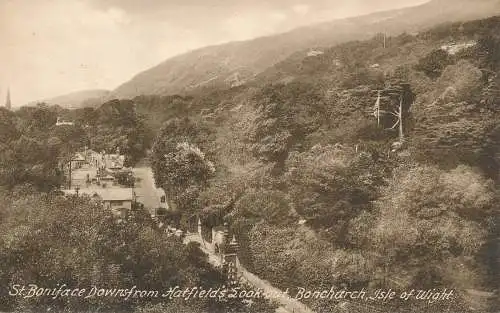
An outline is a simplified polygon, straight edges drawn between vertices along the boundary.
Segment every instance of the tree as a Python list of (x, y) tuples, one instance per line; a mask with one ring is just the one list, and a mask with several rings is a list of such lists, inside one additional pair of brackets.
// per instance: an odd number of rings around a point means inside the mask
[(212, 144), (215, 138), (212, 130), (202, 121), (195, 118), (190, 118), (186, 117), (184, 118), (174, 118), (165, 122), (161, 130), (155, 138), (153, 152), (153, 159), (158, 159), (167, 151), (174, 151), (179, 143), (187, 142), (196, 146), (210, 156), (212, 153), (211, 149), (213, 145)]
[[(249, 231), (249, 238), (252, 264), (254, 273), (267, 280), (282, 290), (289, 288), (292, 295), (296, 293), (299, 286), (309, 290), (329, 290), (333, 285), (339, 288), (356, 289), (366, 288), (375, 268), (361, 252), (353, 250), (337, 249), (319, 235), (304, 225), (270, 225), (266, 223), (259, 223)], [(336, 304), (336, 300), (326, 299), (301, 299), (304, 303), (311, 307), (314, 311), (321, 312), (329, 310)]]
[(64, 125), (62, 126), (55, 126), (50, 129), (49, 134), (59, 139), (66, 150), (74, 152), (79, 150), (88, 145), (89, 141), (88, 135), (84, 128), (79, 125), (75, 125), (71, 126)]
[(279, 172), (283, 169), (284, 163), (288, 156), (289, 152), (300, 147), (307, 135), (316, 129), (324, 116), (326, 105), (322, 96), (314, 86), (306, 83), (292, 83), (287, 85), (281, 84), (266, 86), (255, 98), (256, 107), (258, 111), (258, 115), (250, 132), (249, 136), (252, 146), (252, 150), (256, 156), (267, 162), (275, 164), (275, 169)]
[(437, 81), (436, 85), (437, 92), (442, 93), (438, 95), (442, 100), (444, 102), (453, 102), (458, 103), (464, 101), (470, 103), (474, 103), (477, 99), (483, 84), (482, 79), (483, 73), (469, 61), (465, 60), (460, 60), (455, 64), (447, 66), (443, 71), (441, 76)]
[[(383, 191), (383, 195), (376, 203), (378, 216), (369, 237), (381, 265), (390, 267), (392, 276), (405, 277), (409, 287), (416, 288), (436, 287), (441, 285), (462, 290), (482, 285), (482, 278), (478, 271), (480, 265), (473, 259), (486, 241), (486, 224), (490, 216), (494, 215), (493, 207), (494, 193), (492, 182), (485, 179), (478, 173), (469, 167), (461, 166), (449, 171), (444, 171), (434, 167), (424, 166), (413, 166), (408, 168), (403, 167), (396, 171), (388, 186)], [(457, 275), (457, 264), (462, 264), (461, 275)]]
[[(134, 285), (140, 290), (156, 290), (163, 293), (172, 287), (178, 286), (182, 289), (189, 287), (218, 288), (226, 283), (222, 274), (211, 267), (206, 256), (195, 243), (186, 247), (177, 239), (168, 238), (164, 233), (156, 230), (149, 216), (138, 207), (134, 207), (127, 220), (118, 220), (99, 203), (87, 197), (63, 197), (56, 194), (40, 194), (26, 188), (18, 188), (9, 193), (0, 190), (0, 253), (0, 283), (5, 286), (35, 284), (41, 287), (56, 287), (58, 283), (64, 283), (70, 288), (108, 288), (129, 289)], [(28, 298), (8, 296), (9, 287), (0, 289), (0, 310), (5, 311), (17, 310), (27, 312), (53, 311), (84, 312), (146, 312), (148, 307), (162, 306), (187, 312), (195, 308), (194, 312), (253, 312), (239, 298), (225, 303), (212, 299), (193, 299), (189, 301), (176, 301), (165, 298), (131, 298), (127, 301), (119, 297), (61, 297), (54, 299), (45, 296)], [(256, 300), (256, 305), (264, 312), (272, 312), (273, 307), (265, 301)]]
[(89, 147), (94, 150), (99, 151), (105, 151), (109, 153), (116, 153), (117, 150), (126, 157), (126, 166), (134, 166), (141, 159), (146, 156), (146, 152), (151, 147), (153, 135), (151, 130), (146, 123), (145, 118), (137, 112), (135, 103), (130, 100), (117, 100), (116, 99), (107, 102), (97, 109), (85, 108), (79, 117), (79, 126), (83, 126), (88, 132), (89, 142)]
[(36, 107), (22, 107), (16, 114), (20, 117), (23, 122), (21, 125), (23, 133), (26, 131), (35, 134), (42, 134), (50, 128), (56, 124), (57, 118), (57, 107), (51, 107), (47, 105), (42, 103), (37, 105)]
[(120, 171), (120, 172), (116, 172), (114, 175), (118, 183), (119, 184), (123, 186), (130, 187), (134, 187), (135, 183), (135, 179), (131, 171)]
[(12, 141), (4, 150), (0, 151), (0, 185), (12, 187), (19, 184), (30, 183), (44, 190), (49, 190), (60, 185), (62, 178), (62, 174), (59, 170), (58, 163), (59, 147), (52, 145), (47, 145), (45, 141), (39, 141), (31, 137), (22, 135), (19, 139)]
[(231, 214), (233, 216), (243, 217), (248, 221), (254, 224), (262, 222), (265, 222), (272, 225), (279, 225), (286, 224), (291, 221), (290, 218), (293, 214), (292, 210), (290, 206), (290, 202), (285, 193), (271, 190), (252, 190), (247, 192), (236, 203), (234, 210)]
[(424, 162), (437, 164), (452, 168), (461, 163), (480, 167), (490, 177), (498, 177), (498, 163), (494, 155), (498, 145), (498, 140), (496, 128), (498, 116), (494, 108), (487, 109), (481, 99), (487, 95), (483, 81), (481, 71), (468, 60), (460, 60), (455, 64), (447, 67), (440, 78), (436, 80), (434, 91), (427, 93), (428, 101), (420, 101), (420, 106), (412, 111), (416, 122), (411, 132), (412, 140), (415, 147), (415, 158)]
[(429, 77), (434, 79), (440, 76), (445, 67), (453, 63), (453, 58), (444, 50), (440, 49), (436, 49), (431, 52), (427, 55), (419, 60), (418, 64), (416, 65), (416, 69), (425, 73)]
[(370, 209), (371, 202), (377, 195), (376, 188), (383, 183), (383, 162), (375, 163), (369, 154), (365, 153), (358, 155), (353, 151), (332, 146), (318, 146), (313, 147), (310, 151), (297, 155), (291, 159), (286, 177), (288, 184), (289, 192), (297, 212), (314, 226), (320, 228), (328, 229), (333, 241), (341, 245), (345, 243), (344, 237), (347, 233), (347, 228), (350, 220), (354, 218), (364, 210)]
[(16, 127), (16, 117), (14, 113), (2, 107), (0, 110), (0, 143), (7, 143), (12, 140), (14, 140), (20, 135)]
[(177, 208), (183, 211), (192, 211), (199, 206), (197, 203), (200, 193), (207, 185), (210, 178), (215, 174), (215, 168), (213, 163), (206, 159), (204, 153), (197, 147), (186, 142), (181, 142), (172, 150), (163, 150), (163, 156), (159, 157), (157, 147), (155, 145), (155, 156), (158, 157), (153, 160), (153, 168), (156, 184), (161, 187), (166, 191), (168, 199), (174, 203), (173, 208)]
[(499, 55), (500, 49), (500, 39), (495, 29), (488, 29), (485, 33), (481, 35), (477, 42), (477, 49), (482, 67), (491, 71), (494, 72), (498, 71), (500, 63), (500, 59)]
[(178, 208), (184, 210), (192, 211), (200, 207), (199, 198), (200, 194), (208, 185), (209, 180), (215, 173), (215, 166), (209, 159), (211, 154), (210, 145), (213, 139), (213, 135), (209, 128), (205, 125), (196, 123), (196, 121), (188, 118), (182, 119), (172, 119), (166, 122), (154, 142), (151, 159), (152, 167), (157, 186), (161, 186), (165, 190), (169, 204), (173, 208)]

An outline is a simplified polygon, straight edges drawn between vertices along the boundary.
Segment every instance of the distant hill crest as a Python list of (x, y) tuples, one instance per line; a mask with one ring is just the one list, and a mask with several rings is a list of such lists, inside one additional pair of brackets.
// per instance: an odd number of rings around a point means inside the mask
[(432, 27), (444, 22), (464, 21), (492, 16), (500, 13), (500, 0), (482, 0), (478, 1), (454, 0), (434, 0), (418, 6), (382, 12), (303, 27), (281, 34), (202, 48), (168, 59), (156, 66), (140, 73), (114, 90), (110, 96), (114, 98), (132, 98), (139, 95), (161, 95), (184, 94), (205, 88), (229, 88), (244, 84), (266, 69), (285, 59), (295, 52), (331, 46), (347, 41), (368, 39), (381, 31), (393, 35), (405, 32), (418, 32)]
[(74, 92), (67, 94), (55, 97), (32, 102), (27, 105), (35, 105), (38, 103), (45, 103), (51, 105), (58, 105), (63, 108), (68, 109), (75, 109), (85, 107), (95, 107), (100, 105), (107, 100), (111, 92), (107, 90), (97, 89), (91, 90), (85, 90)]

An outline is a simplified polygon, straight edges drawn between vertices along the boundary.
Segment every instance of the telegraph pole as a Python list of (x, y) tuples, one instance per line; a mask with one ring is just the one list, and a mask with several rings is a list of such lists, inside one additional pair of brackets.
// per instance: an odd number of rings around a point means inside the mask
[(72, 178), (72, 158), (70, 158), (69, 165), (69, 188), (67, 189), (71, 190)]
[(69, 161), (69, 188), (71, 191), (72, 183), (72, 163), (74, 160), (72, 155)]

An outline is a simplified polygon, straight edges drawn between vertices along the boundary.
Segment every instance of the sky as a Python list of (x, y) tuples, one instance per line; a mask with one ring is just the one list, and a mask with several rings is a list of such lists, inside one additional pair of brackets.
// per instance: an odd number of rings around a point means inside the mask
[(53, 97), (76, 91), (90, 89), (113, 89), (132, 78), (135, 74), (154, 66), (170, 57), (197, 48), (237, 40), (244, 40), (287, 31), (300, 26), (379, 11), (421, 4), (428, 0), (190, 0), (0, 0), (0, 104), (3, 105), (7, 88), (10, 88), (13, 105), (20, 106), (29, 102)]

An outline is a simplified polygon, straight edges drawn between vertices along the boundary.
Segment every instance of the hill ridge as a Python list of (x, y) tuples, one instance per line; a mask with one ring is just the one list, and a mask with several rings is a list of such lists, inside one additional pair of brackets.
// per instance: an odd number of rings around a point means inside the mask
[(138, 73), (111, 92), (110, 98), (131, 98), (143, 94), (169, 95), (190, 93), (198, 89), (209, 88), (228, 88), (244, 84), (266, 69), (284, 60), (295, 52), (313, 48), (331, 46), (347, 41), (368, 39), (380, 32), (387, 32), (390, 36), (406, 32), (418, 32), (446, 22), (463, 21), (487, 17), (500, 13), (500, 0), (486, 0), (472, 3), (466, 1), (434, 0), (417, 6), (385, 11), (381, 11), (365, 15), (304, 26), (280, 34), (264, 36), (249, 40), (235, 41), (200, 48), (174, 56), (153, 67)]

